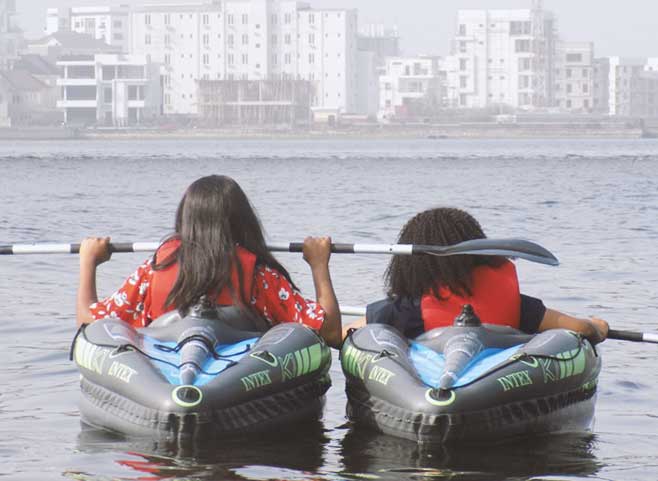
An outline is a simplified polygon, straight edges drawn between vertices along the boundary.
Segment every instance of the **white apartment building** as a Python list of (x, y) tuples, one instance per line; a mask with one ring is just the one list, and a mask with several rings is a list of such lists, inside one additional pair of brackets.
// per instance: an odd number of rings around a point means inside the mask
[(355, 10), (316, 10), (303, 3), (286, 0), (228, 0), (216, 3), (134, 7), (130, 17), (131, 52), (150, 56), (154, 61), (163, 63), (164, 114), (196, 115), (199, 111), (198, 80), (268, 80), (282, 78), (310, 81), (314, 87), (313, 105), (315, 109), (334, 109), (339, 113), (355, 112), (357, 102), (357, 16)]
[(456, 70), (449, 80), (454, 104), (461, 108), (484, 108), (504, 105), (519, 109), (530, 110), (551, 106), (553, 102), (552, 91), (556, 34), (554, 17), (551, 13), (542, 9), (540, 2), (531, 9), (507, 10), (458, 10), (457, 29), (452, 49)]
[(594, 93), (593, 102), (593, 112), (599, 114), (609, 114), (609, 93), (610, 95), (609, 82), (610, 59), (606, 57), (594, 59), (593, 66), (593, 89)]
[(58, 107), (64, 110), (64, 119), (67, 124), (81, 124), (86, 125), (97, 124), (119, 126), (134, 125), (161, 114), (160, 65), (152, 62), (146, 55), (97, 54), (95, 55), (75, 55), (62, 57), (57, 63), (62, 73), (57, 83), (61, 88), (61, 100), (57, 102)]
[(422, 116), (427, 116), (443, 106), (443, 95), (445, 79), (441, 77), (439, 57), (393, 57), (386, 59), (384, 74), (379, 77), (379, 85), (380, 99), (378, 117), (382, 121)]
[(592, 112), (594, 105), (594, 45), (590, 42), (558, 42), (557, 47), (557, 52), (555, 66), (554, 97), (554, 105), (562, 111), (586, 113)]
[(118, 47), (123, 52), (127, 53), (129, 46), (129, 16), (130, 8), (127, 4), (119, 6), (100, 6), (65, 8), (51, 8), (47, 9), (46, 34), (51, 35), (60, 31), (70, 31), (87, 34), (110, 45)]
[(649, 117), (658, 117), (658, 73), (657, 69), (658, 59), (610, 57), (609, 62), (608, 82), (609, 88), (609, 114), (613, 115), (644, 118)]
[(17, 26), (16, 19), (16, 15), (15, 0), (0, 0), (0, 70), (6, 69), (10, 68), (13, 63), (17, 58), (17, 54), (20, 42), (22, 38), (20, 31)]

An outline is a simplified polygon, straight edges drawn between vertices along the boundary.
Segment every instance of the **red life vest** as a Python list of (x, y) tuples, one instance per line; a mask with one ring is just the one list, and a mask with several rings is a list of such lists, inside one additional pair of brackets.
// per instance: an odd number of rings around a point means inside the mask
[(439, 299), (430, 292), (421, 298), (421, 313), (424, 324), (425, 331), (440, 327), (451, 326), (456, 316), (460, 314), (464, 304), (471, 304), (476, 314), (483, 323), (503, 325), (519, 328), (520, 324), (520, 308), (521, 300), (517, 275), (514, 264), (506, 260), (501, 266), (493, 267), (484, 265), (476, 267), (473, 271), (472, 296), (460, 296), (453, 293), (446, 287), (440, 287), (439, 292), (442, 299)]
[[(148, 317), (153, 320), (165, 313), (174, 310), (175, 306), (165, 307), (165, 302), (177, 278), (179, 269), (176, 262), (163, 270), (154, 270), (149, 287), (149, 292), (151, 299)], [(254, 273), (256, 262), (256, 255), (237, 245), (236, 252), (238, 260), (242, 269), (242, 276), (243, 286), (242, 299), (249, 303), (254, 279)], [(162, 245), (156, 253), (156, 259), (163, 261), (177, 249), (180, 244), (180, 240), (172, 240)], [(234, 304), (229, 286), (225, 286), (214, 301), (219, 305), (228, 306)], [(231, 274), (231, 284), (236, 290), (239, 285), (239, 280), (237, 267), (233, 266)]]

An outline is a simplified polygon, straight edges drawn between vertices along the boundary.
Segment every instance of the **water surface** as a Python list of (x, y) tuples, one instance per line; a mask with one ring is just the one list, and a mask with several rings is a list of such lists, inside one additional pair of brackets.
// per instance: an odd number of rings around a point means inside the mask
[[(460, 206), (476, 216), (490, 237), (522, 237), (542, 243), (560, 258), (560, 268), (517, 262), (523, 292), (543, 299), (547, 305), (577, 315), (598, 314), (619, 329), (658, 331), (658, 141), (342, 141), (198, 141), (50, 142), (0, 142), (0, 243), (57, 241), (70, 243), (88, 235), (110, 235), (117, 241), (158, 240), (172, 228), (174, 210), (186, 186), (200, 176), (217, 173), (233, 176), (250, 196), (272, 241), (298, 241), (307, 235), (331, 234), (336, 242), (393, 243), (402, 224), (417, 211), (435, 206)], [(0, 474), (10, 479), (354, 479), (547, 480), (658, 480), (658, 346), (609, 341), (601, 345), (604, 361), (593, 433), (551, 437), (503, 446), (473, 449), (428, 448), (391, 437), (353, 429), (345, 418), (344, 381), (336, 355), (331, 372), (333, 380), (322, 419), (304, 429), (196, 446), (128, 439), (81, 427), (77, 408), (78, 372), (67, 356), (74, 328), (77, 258), (51, 255), (0, 258), (0, 302), (3, 322), (0, 406)], [(370, 255), (332, 256), (332, 274), (341, 303), (360, 306), (383, 296), (382, 275), (388, 258)], [(99, 293), (108, 296), (146, 256), (126, 253), (99, 268)], [(279, 257), (308, 296), (313, 293), (309, 270), (299, 256), (283, 253)]]

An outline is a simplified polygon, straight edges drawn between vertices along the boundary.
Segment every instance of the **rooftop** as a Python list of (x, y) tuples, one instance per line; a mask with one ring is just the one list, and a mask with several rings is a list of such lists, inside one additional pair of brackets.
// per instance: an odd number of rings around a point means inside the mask
[(36, 78), (30, 73), (27, 70), (15, 69), (8, 71), (0, 71), (0, 75), (7, 83), (12, 90), (19, 91), (26, 91), (26, 92), (42, 90), (48, 86)]

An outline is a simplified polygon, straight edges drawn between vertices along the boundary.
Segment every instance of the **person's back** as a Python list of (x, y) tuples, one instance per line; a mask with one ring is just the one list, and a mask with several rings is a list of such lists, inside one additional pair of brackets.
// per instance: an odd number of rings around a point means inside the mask
[[(428, 255), (394, 256), (385, 272), (385, 282), (388, 288), (386, 299), (368, 305), (366, 317), (345, 328), (358, 327), (366, 323), (383, 323), (395, 326), (409, 337), (414, 337), (432, 328), (450, 325), (464, 304), (472, 304), (483, 323), (507, 325), (531, 333), (559, 327), (581, 332), (594, 342), (605, 340), (608, 328), (605, 321), (598, 319), (588, 320), (580, 319), (546, 308), (541, 300), (520, 293), (518, 278), (512, 262), (497, 256), (463, 255), (444, 257)], [(400, 232), (398, 243), (444, 246), (486, 237), (478, 221), (463, 210), (452, 208), (436, 208), (419, 213), (407, 222)]]
[(174, 233), (165, 240), (152, 258), (146, 260), (115, 294), (99, 302), (97, 298), (95, 283), (96, 266), (110, 259), (109, 238), (84, 239), (80, 251), (80, 285), (78, 293), (78, 324), (87, 323), (108, 316), (115, 316), (138, 327), (146, 326), (156, 318), (175, 309), (184, 315), (204, 297), (217, 306), (235, 306), (249, 313), (258, 315), (271, 325), (283, 322), (300, 322), (318, 330), (328, 343), (337, 346), (340, 341), (340, 314), (329, 274), (330, 238), (307, 238), (304, 243), (304, 257), (311, 266), (318, 302), (308, 301), (301, 296), (286, 270), (272, 255), (267, 248), (259, 221), (245, 194), (233, 179), (223, 176), (208, 176), (195, 181), (187, 190), (178, 207)]

